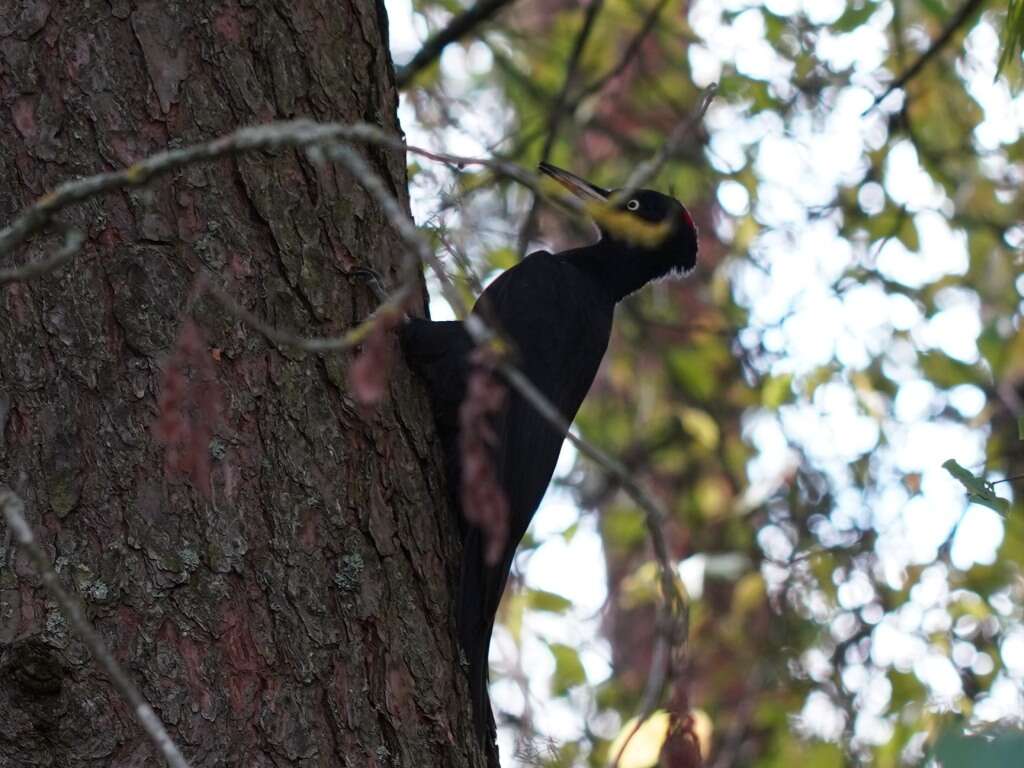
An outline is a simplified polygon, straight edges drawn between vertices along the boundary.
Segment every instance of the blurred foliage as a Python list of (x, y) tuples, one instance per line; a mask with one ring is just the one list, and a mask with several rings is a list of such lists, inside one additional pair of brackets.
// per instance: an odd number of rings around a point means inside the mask
[(1024, 0), (1009, 0), (1006, 20), (1004, 24), (1001, 52), (997, 69), (1000, 73), (1008, 72), (1016, 68), (1019, 74), (1021, 57), (1024, 52)]
[[(545, 158), (610, 187), (653, 153), (673, 127), (691, 115), (711, 78), (721, 88), (702, 128), (651, 184), (684, 200), (701, 229), (701, 263), (689, 280), (652, 286), (620, 306), (610, 354), (576, 424), (582, 433), (623, 459), (671, 512), (670, 540), (693, 600), (690, 642), (672, 701), (706, 716), (706, 766), (919, 765), (930, 755), (945, 766), (972, 754), (989, 766), (987, 748), (1020, 750), (1020, 736), (958, 735), (959, 723), (982, 724), (1024, 712), (1024, 514), (1013, 482), (991, 483), (1024, 474), (1024, 330), (1021, 326), (1024, 225), (1024, 105), (995, 67), (1020, 66), (1021, 3), (992, 4), (970, 18), (905, 86), (872, 108), (872, 101), (936, 39), (961, 6), (952, 0), (856, 0), (850, 3), (605, 0), (573, 71), (566, 70), (585, 11), (569, 0), (520, 0), (418, 79), (406, 96), (419, 125), (442, 148), (466, 141), (528, 167)], [(595, 638), (542, 634), (554, 664), (548, 692), (578, 712), (580, 739), (525, 763), (603, 765), (641, 700), (652, 647), (655, 585), (643, 517), (608, 480), (583, 463), (565, 478), (583, 509), (594, 510), (606, 563), (593, 563), (594, 579), (607, 574), (608, 600), (600, 616), (601, 648), (613, 671), (605, 680), (585, 664)], [(435, 205), (424, 224), (443, 232), (452, 273), (485, 277), (513, 263), (530, 198), (524, 190), (474, 167), (454, 174), (424, 166), (412, 181)], [(574, 608), (564, 596), (527, 588), (506, 601), (504, 618), (516, 647), (525, 648), (524, 622), (532, 615), (568, 622)], [(590, 230), (541, 205), (534, 239), (558, 248), (591, 236)], [(516, 721), (525, 739), (548, 731), (529, 696)], [(419, 0), (416, 10), (436, 28), (444, 24), (452, 4)], [(540, 540), (530, 539), (519, 562), (524, 569)], [(661, 717), (644, 734), (670, 733)], [(1003, 514), (970, 505), (968, 494)]]

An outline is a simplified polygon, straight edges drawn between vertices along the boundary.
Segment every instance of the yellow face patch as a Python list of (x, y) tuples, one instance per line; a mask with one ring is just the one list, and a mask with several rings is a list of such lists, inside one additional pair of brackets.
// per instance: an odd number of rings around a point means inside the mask
[(586, 211), (603, 229), (616, 238), (634, 244), (649, 248), (657, 247), (667, 238), (671, 231), (671, 223), (666, 219), (656, 223), (646, 221), (632, 214), (602, 203), (588, 201), (584, 205)]

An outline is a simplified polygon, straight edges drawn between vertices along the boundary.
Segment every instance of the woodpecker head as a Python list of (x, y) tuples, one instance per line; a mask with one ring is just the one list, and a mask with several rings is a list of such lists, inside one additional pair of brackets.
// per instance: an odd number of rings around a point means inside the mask
[[(665, 234), (653, 243), (642, 244), (599, 224), (602, 240), (615, 248), (624, 259), (642, 259), (656, 266), (655, 278), (671, 275), (685, 275), (695, 267), (698, 250), (697, 229), (687, 209), (676, 198), (648, 189), (640, 189), (616, 203), (617, 209), (653, 225), (667, 225)], [(616, 197), (617, 190), (606, 190), (565, 170), (547, 163), (540, 163), (540, 172), (554, 179), (581, 200), (605, 203)]]

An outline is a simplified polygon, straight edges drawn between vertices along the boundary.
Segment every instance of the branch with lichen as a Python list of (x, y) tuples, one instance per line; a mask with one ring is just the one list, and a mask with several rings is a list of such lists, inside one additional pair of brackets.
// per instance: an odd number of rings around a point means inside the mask
[[(379, 203), (386, 217), (407, 246), (400, 285), (391, 295), (381, 295), (382, 303), (370, 318), (339, 337), (315, 339), (274, 328), (240, 305), (207, 274), (202, 272), (196, 292), (209, 294), (233, 316), (274, 342), (311, 353), (350, 349), (364, 341), (383, 318), (393, 320), (401, 315), (420, 263), (438, 266), (426, 240), (362, 157), (352, 148), (352, 143), (369, 143), (400, 149), (453, 166), (480, 165), (501, 176), (508, 177), (544, 195), (547, 189), (538, 177), (515, 164), (498, 159), (461, 156), (414, 147), (370, 124), (317, 123), (304, 119), (247, 127), (209, 142), (153, 155), (123, 170), (66, 182), (35, 202), (0, 233), (0, 257), (53, 223), (56, 214), (66, 208), (112, 190), (142, 186), (176, 169), (230, 155), (285, 146), (305, 149), (313, 162), (337, 161), (346, 167)], [(554, 405), (505, 357), (499, 355), (495, 367), (512, 387), (581, 452), (615, 480), (642, 511), (659, 567), (662, 596), (656, 629), (658, 639), (638, 722), (642, 723), (654, 710), (672, 676), (673, 653), (684, 645), (688, 629), (688, 606), (676, 579), (663, 528), (666, 515), (641, 488), (627, 467), (582, 437), (571, 433), (570, 425)], [(693, 117), (679, 125), (656, 155), (638, 167), (625, 186), (628, 191), (652, 178), (675, 152), (703, 117), (715, 92), (710, 87)], [(68, 262), (81, 246), (82, 234), (69, 230), (65, 246), (58, 255), (0, 273), (0, 283), (36, 278)], [(612, 232), (623, 226), (615, 211), (603, 206), (596, 210), (571, 197), (559, 200), (575, 214), (596, 216)], [(499, 337), (475, 315), (467, 315), (466, 327), (477, 346), (493, 347)], [(655, 224), (653, 235), (631, 221), (623, 234), (637, 239), (663, 237)], [(466, 311), (462, 298), (455, 290), (446, 290), (446, 299)], [(137, 709), (141, 719), (145, 710)]]
[(45, 587), (57, 603), (64, 615), (89, 649), (95, 659), (106, 672), (113, 685), (129, 703), (149, 739), (172, 768), (190, 768), (188, 763), (160, 720), (133, 682), (108, 649), (102, 639), (85, 616), (79, 601), (63, 589), (57, 575), (24, 516), (24, 501), (11, 490), (0, 488), (0, 507), (9, 527), (19, 544), (23, 546), (33, 561)]

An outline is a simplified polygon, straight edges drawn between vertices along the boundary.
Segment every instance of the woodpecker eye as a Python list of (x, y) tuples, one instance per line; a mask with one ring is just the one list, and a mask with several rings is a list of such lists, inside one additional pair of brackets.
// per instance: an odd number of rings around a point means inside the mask
[(630, 211), (637, 211), (640, 207), (640, 202), (636, 199), (632, 199), (627, 203), (626, 208)]

